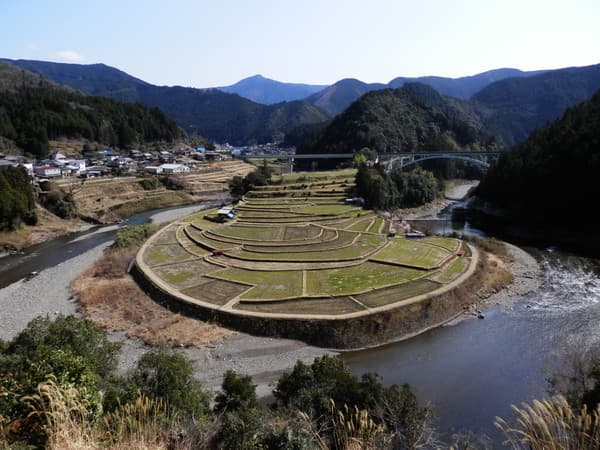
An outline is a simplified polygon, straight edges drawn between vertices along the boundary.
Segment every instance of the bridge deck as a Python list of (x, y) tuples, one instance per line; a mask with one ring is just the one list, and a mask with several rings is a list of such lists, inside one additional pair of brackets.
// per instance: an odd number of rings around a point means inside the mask
[[(503, 152), (497, 151), (478, 151), (468, 152), (422, 152), (417, 153), (413, 152), (383, 153), (379, 154), (379, 158), (383, 159), (403, 157), (412, 157), (416, 156), (420, 157), (445, 155), (454, 156), (472, 157), (477, 156), (497, 156)], [(350, 159), (354, 157), (354, 153), (327, 153), (323, 154), (259, 154), (245, 155), (244, 158), (269, 159)]]

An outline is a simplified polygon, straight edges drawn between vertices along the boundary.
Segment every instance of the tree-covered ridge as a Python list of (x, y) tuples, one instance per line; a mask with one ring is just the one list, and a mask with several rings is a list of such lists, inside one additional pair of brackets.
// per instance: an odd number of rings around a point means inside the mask
[(6, 60), (0, 62), (23, 69), (63, 86), (67, 86), (90, 95), (109, 97), (115, 100), (130, 102), (142, 101), (137, 91), (139, 87), (148, 84), (143, 81), (131, 76), (124, 72), (112, 67), (102, 64), (94, 64), (86, 65), (24, 60)]
[[(24, 87), (54, 87), (58, 88), (58, 85), (39, 75), (17, 67), (7, 62), (0, 60), (0, 92), (14, 91)], [(70, 88), (64, 87), (65, 90), (70, 90)]]
[(320, 122), (330, 118), (330, 114), (323, 110), (304, 101), (294, 101), (268, 105), (259, 104), (242, 97), (215, 89), (200, 89), (177, 86), (156, 86), (145, 82), (114, 68), (102, 64), (84, 65), (19, 60), (10, 62), (15, 65), (46, 77), (57, 83), (66, 85), (90, 95), (97, 95), (124, 102), (139, 102), (149, 107), (158, 107), (164, 112), (189, 134), (196, 133), (219, 142), (227, 142), (236, 145), (271, 142), (274, 135), (285, 133), (302, 124)]
[(561, 117), (566, 109), (590, 98), (600, 87), (600, 64), (583, 67), (575, 67), (550, 71), (530, 77), (510, 78), (495, 82), (486, 87), (471, 98), (475, 106), (482, 107), (480, 114), (485, 124), (488, 133), (498, 136), (506, 145), (510, 145), (521, 142), (536, 128)]
[(12, 230), (18, 228), (22, 222), (33, 224), (37, 219), (33, 211), (34, 205), (34, 197), (29, 177), (23, 168), (16, 168), (9, 166), (0, 168), (0, 231), (5, 230)]
[(436, 91), (424, 85), (414, 84), (398, 89), (391, 89), (369, 92), (355, 102), (343, 113), (338, 116), (323, 130), (318, 138), (299, 147), (299, 153), (343, 153), (354, 152), (366, 147), (379, 152), (424, 151), (429, 150), (456, 150), (476, 143), (478, 134), (474, 128), (463, 121), (467, 116), (459, 109), (446, 102)]
[(19, 147), (36, 157), (42, 158), (46, 156), (48, 151), (48, 139), (64, 137), (86, 139), (115, 147), (126, 148), (149, 141), (172, 141), (181, 136), (182, 132), (175, 123), (157, 108), (149, 109), (140, 104), (124, 104), (106, 98), (85, 96), (81, 94), (47, 87), (33, 88), (26, 87), (14, 92), (4, 93), (0, 98), (0, 136), (14, 140)]
[(593, 204), (600, 194), (597, 177), (600, 172), (600, 90), (590, 100), (567, 110), (562, 119), (535, 131), (527, 140), (503, 155), (495, 166), (491, 168), (477, 190), (477, 195), (483, 199), (517, 212), (523, 212), (527, 218), (545, 218), (561, 221), (560, 215), (575, 211)]

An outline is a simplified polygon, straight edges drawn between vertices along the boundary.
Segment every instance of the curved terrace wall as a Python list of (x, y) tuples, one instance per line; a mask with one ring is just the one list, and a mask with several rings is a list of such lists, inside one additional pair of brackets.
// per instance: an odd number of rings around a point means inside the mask
[(143, 271), (144, 264), (137, 259), (131, 271), (132, 276), (144, 290), (156, 301), (170, 310), (203, 320), (215, 322), (234, 329), (256, 335), (297, 339), (316, 346), (338, 349), (354, 349), (373, 346), (409, 337), (446, 323), (464, 312), (464, 308), (472, 302), (474, 295), (482, 285), (480, 278), (474, 275), (477, 267), (480, 263), (477, 250), (472, 248), (474, 260), (469, 271), (459, 278), (454, 285), (404, 301), (382, 307), (373, 312), (362, 314), (351, 314), (327, 317), (306, 317), (289, 315), (255, 314), (243, 311), (232, 312), (176, 294)]
[[(131, 274), (154, 299), (173, 310), (255, 334), (299, 339), (316, 345), (335, 348), (354, 348), (374, 345), (412, 335), (443, 323), (461, 313), (481, 284), (477, 269), (484, 262), (476, 249), (457, 239), (445, 237), (428, 238), (417, 241), (405, 239), (401, 229), (389, 235), (390, 221), (345, 201), (345, 196), (332, 197), (328, 204), (312, 201), (309, 191), (304, 199), (279, 197), (256, 200), (250, 195), (240, 202), (236, 219), (222, 225), (210, 220), (217, 212), (200, 212), (162, 229), (144, 243), (137, 255)], [(293, 210), (302, 211), (305, 220), (300, 223), (285, 223), (281, 220)], [(261, 188), (260, 195), (269, 196), (269, 187)], [(312, 183), (314, 190), (322, 189), (321, 183)], [(280, 186), (272, 189), (271, 194), (279, 195)]]

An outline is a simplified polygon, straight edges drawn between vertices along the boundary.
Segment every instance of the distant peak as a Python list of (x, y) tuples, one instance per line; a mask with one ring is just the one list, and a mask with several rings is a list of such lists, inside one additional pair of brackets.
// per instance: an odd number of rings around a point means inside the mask
[(243, 79), (240, 81), (251, 80), (263, 80), (267, 79), (267, 78), (260, 74), (256, 74), (251, 76), (250, 76)]

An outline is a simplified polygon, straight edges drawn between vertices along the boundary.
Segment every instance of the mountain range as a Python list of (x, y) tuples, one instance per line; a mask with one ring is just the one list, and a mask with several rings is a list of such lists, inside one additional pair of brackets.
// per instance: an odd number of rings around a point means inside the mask
[(221, 87), (217, 89), (230, 93), (234, 93), (258, 103), (271, 104), (287, 101), (304, 100), (333, 114), (337, 114), (343, 111), (356, 99), (368, 92), (386, 88), (397, 88), (402, 86), (406, 83), (418, 82), (431, 86), (441, 94), (462, 99), (467, 99), (491, 83), (508, 78), (534, 76), (545, 71), (522, 71), (511, 68), (501, 68), (465, 77), (453, 78), (433, 76), (413, 77), (397, 77), (387, 83), (366, 83), (360, 80), (352, 78), (341, 79), (330, 86), (279, 82), (259, 75), (248, 77), (230, 86)]
[[(216, 88), (202, 89), (177, 86), (170, 87), (153, 85), (117, 69), (103, 64), (83, 65), (20, 60), (3, 60), (61, 85), (65, 85), (89, 95), (96, 95), (127, 102), (138, 102), (161, 109), (189, 134), (199, 134), (215, 141), (239, 145), (268, 142), (284, 136), (297, 145), (303, 137), (314, 141), (331, 120), (368, 92), (399, 87), (417, 81), (420, 86), (426, 85), (433, 89), (421, 92), (432, 105), (441, 108), (446, 113), (455, 114), (476, 132), (495, 137), (499, 146), (511, 145), (525, 139), (532, 130), (561, 116), (565, 109), (589, 98), (600, 88), (600, 65), (543, 71), (523, 72), (516, 69), (497, 69), (472, 76), (453, 79), (441, 77), (397, 78), (386, 84), (370, 84), (354, 79), (345, 79), (323, 89), (322, 86), (284, 83), (258, 76), (251, 77), (224, 89), (234, 90), (238, 93), (228, 93)], [(274, 102), (283, 98), (290, 100), (266, 105), (237, 95), (253, 95), (255, 99), (267, 102)], [(302, 100), (290, 99), (314, 91)]]
[(267, 105), (257, 103), (235, 94), (227, 93), (217, 89), (200, 89), (177, 86), (170, 87), (153, 85), (112, 67), (102, 64), (83, 65), (23, 60), (2, 60), (23, 69), (49, 79), (58, 84), (65, 85), (89, 95), (101, 96), (124, 102), (139, 102), (151, 107), (158, 107), (174, 120), (189, 134), (199, 134), (218, 142), (229, 142), (235, 145), (243, 145), (249, 142), (271, 142), (274, 136), (285, 133), (302, 124), (321, 122), (332, 117), (329, 113), (304, 101), (293, 101)]
[(146, 143), (159, 141), (172, 142), (182, 137), (182, 129), (159, 108), (149, 108), (139, 103), (125, 103), (98, 96), (85, 95), (73, 89), (54, 84), (32, 73), (25, 71), (0, 60), (0, 139), (15, 143), (22, 150), (38, 158), (44, 158), (49, 150), (49, 139), (68, 138), (80, 138), (106, 145), (128, 148)]
[(431, 76), (417, 77), (396, 77), (387, 84), (377, 83), (365, 83), (359, 80), (350, 78), (341, 80), (312, 95), (305, 100), (334, 114), (342, 112), (355, 100), (362, 95), (373, 90), (402, 87), (404, 84), (418, 82), (432, 87), (441, 94), (461, 99), (467, 99), (489, 84), (511, 77), (518, 78), (533, 76), (545, 71), (534, 71), (524, 72), (517, 69), (503, 68), (485, 72), (472, 76), (453, 78)]

